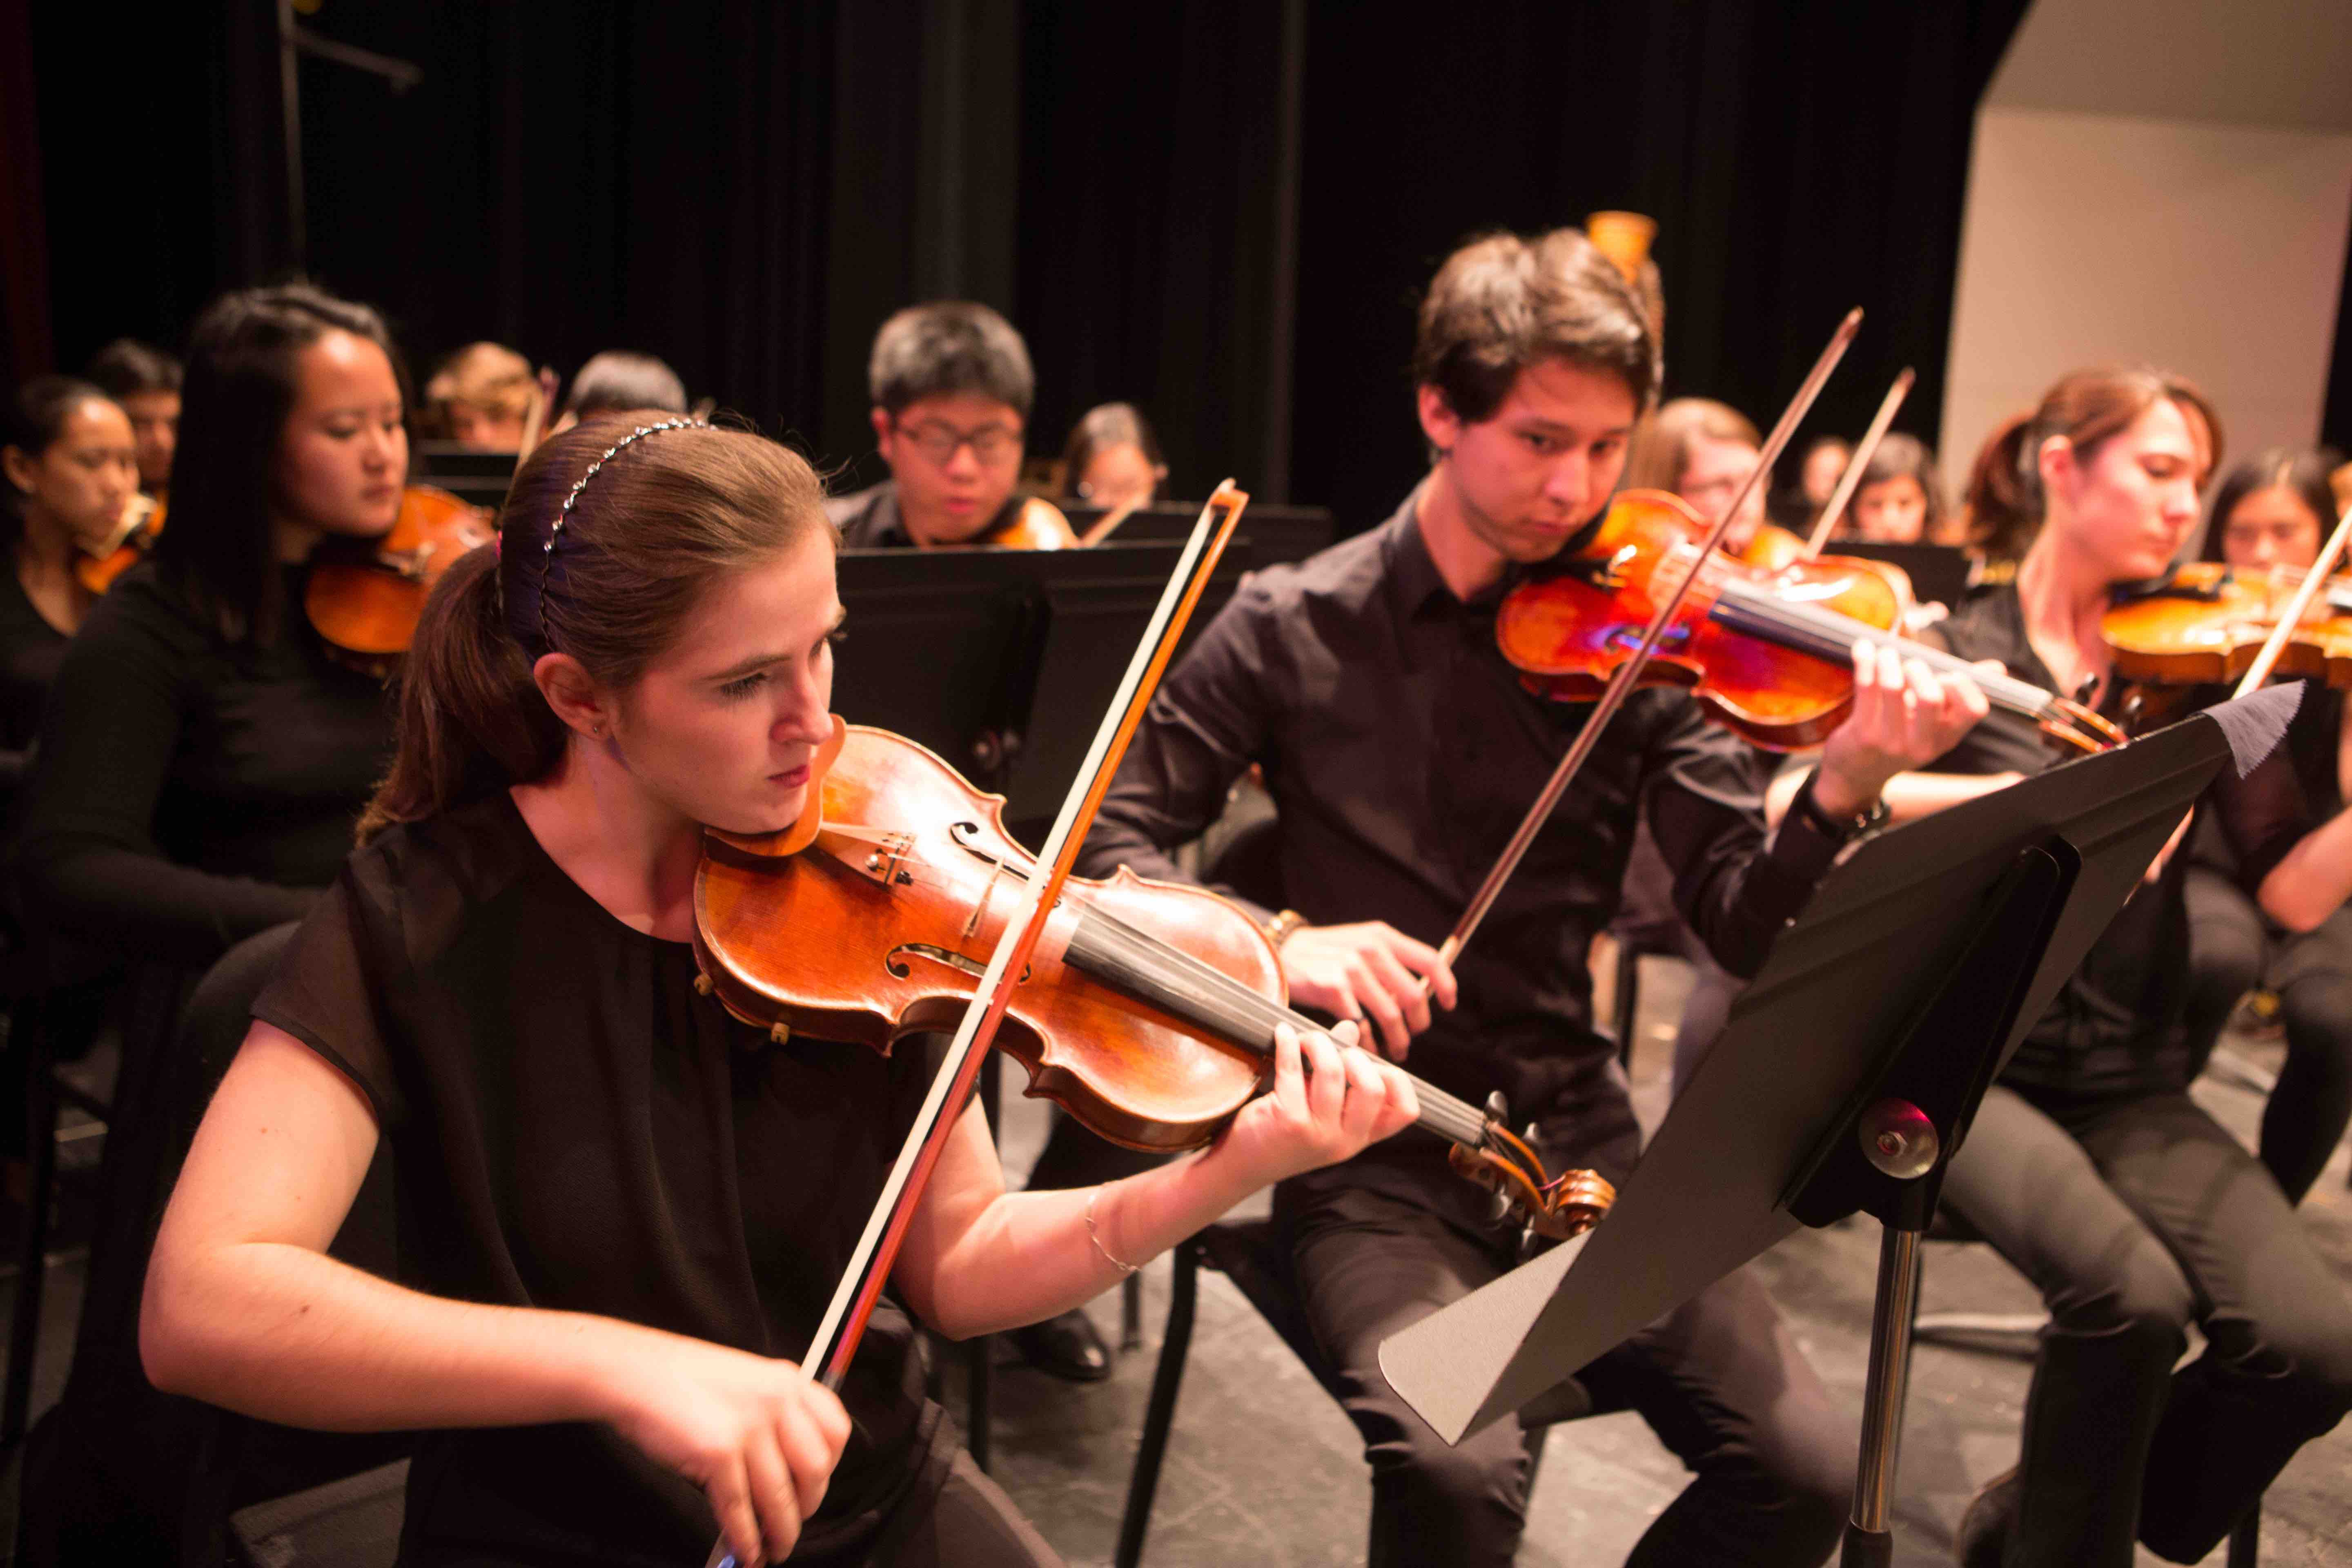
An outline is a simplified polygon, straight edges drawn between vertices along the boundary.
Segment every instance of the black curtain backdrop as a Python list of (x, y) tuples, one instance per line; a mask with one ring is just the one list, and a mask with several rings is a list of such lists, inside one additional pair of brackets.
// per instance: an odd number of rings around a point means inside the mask
[(1667, 393), (1719, 397), (1769, 426), (1848, 307), (1865, 307), (1865, 327), (1802, 432), (1860, 433), (1895, 374), (1908, 363), (1920, 376), (1897, 427), (1936, 437), (1974, 107), (2024, 8), (2024, 0), (1970, 0), (1927, 5), (1722, 4), (1722, 0), (1654, 0), (1643, 5), (1452, 6), (1442, 27), (1378, 27), (1343, 20), (1344, 6), (1318, 7), (1307, 51), (1296, 490), (1338, 508), (1345, 527), (1369, 526), (1392, 509), (1423, 469), (1408, 375), (1413, 304), (1439, 260), (1465, 237), (1499, 226), (1527, 231), (1580, 222), (1593, 209), (1627, 208), (1654, 216), (1667, 302)]
[[(1613, 205), (1654, 214), (1669, 300), (1669, 384), (1772, 416), (1843, 309), (1861, 302), (1871, 319), (1811, 428), (1858, 430), (1896, 368), (1916, 364), (1922, 381), (1902, 425), (1935, 430), (1973, 107), (2025, 0), (1914, 7), (1671, 0), (1641, 6), (1459, 6), (1408, 26), (1337, 1), (1110, 7), (1076, 0), (712, 0), (698, 7), (516, 0), (326, 1), (306, 26), (424, 68), (414, 91), (315, 58), (299, 63), (308, 269), (323, 283), (383, 307), (418, 365), (469, 339), (496, 337), (568, 374), (598, 348), (639, 347), (671, 360), (691, 388), (836, 464), (865, 456), (865, 350), (883, 314), (908, 300), (958, 292), (1005, 308), (1029, 334), (1041, 377), (1032, 447), (1055, 450), (1076, 413), (1105, 398), (1135, 399), (1160, 423), (1181, 492), (1197, 495), (1227, 472), (1264, 496), (1330, 503), (1351, 529), (1383, 516), (1421, 470), (1406, 374), (1416, 294), (1449, 247), (1484, 227), (1545, 228)], [(48, 317), (62, 363), (124, 331), (174, 344), (205, 296), (290, 268), (274, 5), (266, 0), (142, 13), (67, 5), (32, 7)], [(34, 368), (13, 336), (10, 370)]]

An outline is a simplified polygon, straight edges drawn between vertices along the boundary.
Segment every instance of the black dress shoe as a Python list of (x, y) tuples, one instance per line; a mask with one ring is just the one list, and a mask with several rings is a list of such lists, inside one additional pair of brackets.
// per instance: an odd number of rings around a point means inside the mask
[(1105, 1380), (1111, 1373), (1112, 1353), (1083, 1310), (1075, 1310), (1010, 1332), (1009, 1337), (1025, 1360), (1038, 1369), (1069, 1381), (1086, 1383)]
[(1978, 1491), (1962, 1517), (1954, 1537), (1954, 1556), (1960, 1568), (2001, 1568), (2007, 1543), (2013, 1530), (2019, 1504), (2020, 1483), (2017, 1470), (2013, 1468), (1989, 1482)]

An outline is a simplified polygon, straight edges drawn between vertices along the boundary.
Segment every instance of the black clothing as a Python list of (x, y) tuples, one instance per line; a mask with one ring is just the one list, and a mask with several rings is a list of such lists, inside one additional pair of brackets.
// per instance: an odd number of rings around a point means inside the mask
[[(355, 819), (391, 759), (394, 709), (381, 681), (334, 663), (306, 623), (291, 623), (272, 647), (236, 647), (151, 561), (128, 571), (93, 608), (58, 673), (20, 817), (20, 863), (26, 905), (57, 930), (113, 945), (138, 957), (207, 963), (238, 939), (302, 915), (350, 852)], [(288, 603), (300, 604), (299, 569), (289, 572)]]
[[(2157, 884), (2138, 888), (2009, 1064), (1949, 1167), (1942, 1198), (2042, 1289), (2052, 1313), (2027, 1400), (2008, 1568), (2129, 1568), (2134, 1537), (2179, 1562), (2200, 1560), (2304, 1442), (2332, 1428), (2352, 1405), (2352, 1308), (2268, 1173), (2186, 1095), (2192, 1063), (2181, 1020), (2189, 997), (2185, 855), (2174, 854)], [(2227, 772), (2200, 805), (2232, 844), (2246, 887), (2255, 887), (2311, 826), (2294, 766), (2283, 752), (2242, 782)], [(1975, 599), (1935, 632), (1963, 658), (1999, 658), (2012, 674), (2052, 690), (2056, 685), (2028, 643), (2018, 594), (2007, 585)], [(1951, 772), (2041, 771), (2058, 757), (1997, 713), (1936, 767)], [(2191, 1321), (2207, 1340), (2197, 1360), (2174, 1373)]]
[[(2185, 1033), (2179, 1027), (2189, 985), (2189, 937), (2180, 890), (2189, 858), (2175, 853), (2157, 885), (2137, 890), (2009, 1062), (2002, 1080), (2020, 1088), (2080, 1094), (2152, 1092), (2185, 1088), (2194, 1073)], [(2310, 827), (2310, 819), (2294, 771), (2281, 756), (2242, 783), (2227, 775), (2210, 791), (2204, 806), (2236, 849), (2246, 887), (2255, 887)], [(1920, 638), (1966, 659), (2000, 659), (2011, 676), (2053, 692), (2060, 684), (2029, 644), (2018, 593), (2011, 584), (1978, 596)], [(1960, 773), (2038, 773), (2063, 759), (2029, 723), (1997, 710), (1928, 771)]]
[[(1235, 777), (1257, 762), (1274, 801), (1282, 900), (1318, 925), (1379, 919), (1431, 944), (1444, 938), (1590, 712), (1529, 696), (1496, 648), (1493, 620), (1507, 583), (1465, 605), (1443, 583), (1409, 500), (1386, 525), (1297, 563), (1253, 574), (1169, 675), (1150, 705), (1085, 847), (1080, 870), (1187, 879), (1170, 854), (1216, 818)], [(1745, 745), (1705, 721), (1685, 694), (1650, 689), (1621, 710), (1455, 967), (1462, 1000), (1414, 1042), (1410, 1070), (1475, 1104), (1501, 1089), (1517, 1121), (1535, 1120), (1548, 1164), (1593, 1166), (1621, 1181), (1636, 1155), (1639, 1132), (1612, 1045), (1591, 1026), (1590, 941), (1614, 915), (1637, 817), (1644, 809), (1674, 878), (1676, 907), (1733, 969), (1751, 973), (1839, 847), (1796, 819), (1764, 848), (1759, 783)], [(1276, 1190), (1307, 1312), (1374, 1468), (1373, 1563), (1507, 1561), (1524, 1520), (1526, 1452), (1508, 1422), (1451, 1449), (1398, 1402), (1376, 1367), (1381, 1337), (1496, 1277), (1512, 1262), (1512, 1238), (1487, 1224), (1485, 1195), (1452, 1172), (1435, 1141), (1409, 1132)], [(1853, 1441), (1758, 1288), (1736, 1276), (1593, 1369), (1703, 1476), (1643, 1540), (1644, 1561), (1709, 1541), (1695, 1561), (1816, 1563), (1831, 1544)]]
[[(922, 1052), (878, 1053), (798, 1037), (780, 1047), (697, 992), (691, 947), (649, 938), (613, 918), (545, 855), (508, 794), (387, 833), (358, 854), (311, 915), (254, 1014), (304, 1040), (362, 1087), (394, 1156), (403, 1282), (446, 1298), (610, 1315), (770, 1356), (802, 1357), (930, 1079)], [(715, 1536), (701, 1496), (600, 1426), (546, 1426), (430, 1434), (411, 1472), (404, 1562), (506, 1551), (534, 1562), (698, 1563)], [(895, 1509), (935, 1495), (951, 1452), (935, 1408), (922, 1402), (909, 1323), (886, 1307), (867, 1332), (842, 1396), (858, 1427), (802, 1545), (802, 1558), (856, 1551)]]
[[(2292, 1203), (2299, 1203), (2316, 1179), (2352, 1119), (2352, 909), (2339, 909), (2310, 932), (2291, 932), (2269, 921), (2240, 885), (2236, 858), (2224, 836), (2208, 820), (2189, 836), (2184, 888), (2192, 968), (2184, 1023), (2189, 1060), (2200, 1067), (2242, 994), (2263, 984), (2278, 998), (2287, 1052), (2276, 1085), (2266, 1102), (2260, 1140), (2260, 1155)], [(2328, 818), (2343, 808), (2338, 755), (2344, 704), (2342, 694), (2313, 685), (2286, 736), (2294, 767), (2317, 817)]]
[[(1143, 876), (1188, 880), (1169, 853), (1215, 819), (1234, 778), (1257, 761), (1278, 811), (1281, 881), (1289, 902), (1313, 924), (1379, 920), (1433, 945), (1445, 935), (1570, 744), (1589, 709), (1531, 697), (1496, 649), (1492, 619), (1507, 584), (1466, 605), (1452, 595), (1429, 555), (1410, 500), (1386, 524), (1301, 562), (1253, 574), (1171, 671), (1152, 701), (1085, 847), (1080, 872), (1097, 877), (1124, 863)], [(1462, 1001), (1413, 1043), (1412, 1071), (1475, 1104), (1496, 1088), (1573, 1163), (1634, 1127), (1611, 1043), (1592, 1029), (1587, 951), (1616, 910), (1638, 810), (1646, 808), (1684, 914), (1727, 968), (1752, 974), (1779, 930), (1798, 911), (1839, 847), (1795, 816), (1764, 850), (1760, 784), (1745, 744), (1706, 721), (1681, 692), (1640, 690), (1617, 716), (1456, 965)], [(1462, 1213), (1477, 1225), (1484, 1200), (1463, 1183)], [(1394, 1140), (1368, 1150), (1356, 1164), (1393, 1158)]]
[[(1293, 1238), (1293, 1264), (1302, 1300), (1340, 1402), (1363, 1435), (1373, 1478), (1370, 1568), (1502, 1565), (1512, 1561), (1526, 1521), (1531, 1445), (1541, 1440), (1507, 1418), (1448, 1446), (1396, 1394), (1377, 1363), (1383, 1340), (1505, 1273), (1517, 1261), (1514, 1236), (1496, 1229), (1473, 1236), (1419, 1204), (1376, 1190), (1289, 1184), (1277, 1187), (1276, 1216)], [(1752, 1272), (1739, 1269), (1578, 1373), (1598, 1415), (1633, 1408), (1697, 1477), (1643, 1535), (1627, 1568), (1733, 1563), (1817, 1568), (1835, 1542), (1853, 1483), (1853, 1429), (1790, 1339)], [(1433, 1163), (1429, 1182), (1454, 1181), (1433, 1142), (1415, 1141)]]
[(0, 751), (20, 754), (31, 746), (38, 725), (43, 701), (58, 671), (70, 638), (43, 617), (31, 602), (11, 563), (0, 558)]
[(2352, 907), (2341, 907), (2308, 933), (2288, 931), (2269, 921), (2236, 881), (2198, 857), (2188, 867), (2183, 889), (2193, 966), (2184, 1023), (2189, 1059), (2201, 1065), (2240, 998), (2261, 984), (2275, 994), (2285, 1039), (2285, 1058), (2264, 1109), (2259, 1142), (2260, 1156), (2291, 1203), (2300, 1203), (2320, 1174), (2352, 1119)]
[[(895, 480), (888, 480), (824, 502), (826, 515), (840, 531), (842, 546), (855, 549), (912, 548), (916, 542), (906, 529), (898, 506)], [(1015, 492), (975, 537), (981, 538), (1009, 522), (1024, 503), (1024, 497)]]
[[(2317, 1254), (2269, 1173), (2182, 1091), (2062, 1100), (1994, 1086), (1948, 1172), (1942, 1197), (2041, 1289), (2051, 1310), (2025, 1408), (2009, 1568), (2130, 1568), (2134, 1536), (2172, 1561), (2201, 1562), (2305, 1442), (2333, 1428), (2352, 1404), (2352, 1316), (2342, 1280)], [(2175, 1373), (2193, 1321), (2208, 1342), (2195, 1361)]]

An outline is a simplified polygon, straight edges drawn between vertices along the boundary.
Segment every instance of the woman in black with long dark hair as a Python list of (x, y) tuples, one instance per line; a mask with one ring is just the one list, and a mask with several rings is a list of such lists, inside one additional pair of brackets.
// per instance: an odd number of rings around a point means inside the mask
[[(2291, 1202), (2300, 1203), (2321, 1173), (2352, 1118), (2352, 909), (2338, 908), (2315, 926), (2296, 931), (2273, 921), (2239, 885), (2237, 859), (2226, 839), (2207, 822), (2190, 837), (2184, 889), (2191, 936), (2192, 978), (2185, 1024), (2191, 1059), (2203, 1060), (2242, 994), (2265, 982), (2278, 1000), (2287, 1054), (2262, 1120), (2260, 1155)], [(2327, 477), (2338, 460), (2332, 452), (2271, 448), (2240, 463), (2214, 493), (2203, 558), (2252, 570), (2308, 568), (2333, 526), (2336, 509)], [(2332, 816), (2345, 805), (2347, 768), (2344, 694), (2314, 683), (2307, 689), (2287, 742), (2305, 792), (2318, 815)]]
[(379, 679), (340, 666), (301, 616), (301, 574), (314, 549), (330, 537), (382, 535), (396, 520), (407, 461), (403, 376), (376, 312), (303, 285), (237, 291), (213, 303), (193, 331), (169, 521), (148, 561), (126, 573), (91, 613), (54, 684), (21, 821), (20, 870), (26, 906), (56, 930), (144, 957), (202, 965), (241, 938), (302, 914), (347, 855), (356, 817), (391, 754), (391, 709)]
[(0, 500), (0, 543), (6, 547), (0, 574), (0, 748), (18, 763), (38, 723), (43, 699), (93, 597), (79, 582), (73, 567), (83, 544), (107, 538), (138, 487), (134, 439), (126, 414), (95, 385), (69, 377), (48, 375), (25, 383), (0, 410), (0, 471), (6, 480)]

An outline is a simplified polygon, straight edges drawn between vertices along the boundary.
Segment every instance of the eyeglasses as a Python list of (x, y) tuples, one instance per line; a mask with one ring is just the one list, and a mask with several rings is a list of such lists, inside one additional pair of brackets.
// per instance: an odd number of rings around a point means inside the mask
[(973, 431), (963, 431), (941, 423), (927, 423), (919, 426), (900, 427), (899, 435), (932, 463), (943, 465), (951, 460), (958, 448), (969, 445), (976, 460), (984, 466), (993, 466), (1018, 456), (1022, 444), (1021, 431), (1000, 425), (989, 425)]

